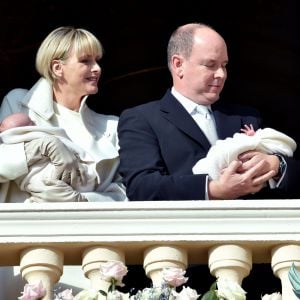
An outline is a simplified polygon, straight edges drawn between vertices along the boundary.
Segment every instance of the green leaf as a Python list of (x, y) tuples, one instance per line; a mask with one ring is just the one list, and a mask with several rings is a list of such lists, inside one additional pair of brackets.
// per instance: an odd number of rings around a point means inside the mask
[(104, 291), (103, 290), (99, 290), (99, 293), (104, 296), (106, 297), (107, 295), (108, 294)]
[(216, 291), (209, 290), (211, 291), (206, 292), (202, 297), (201, 300), (218, 300), (218, 298), (215, 292)]
[(215, 281), (211, 286), (209, 290), (209, 291), (213, 291), (217, 290), (217, 284)]

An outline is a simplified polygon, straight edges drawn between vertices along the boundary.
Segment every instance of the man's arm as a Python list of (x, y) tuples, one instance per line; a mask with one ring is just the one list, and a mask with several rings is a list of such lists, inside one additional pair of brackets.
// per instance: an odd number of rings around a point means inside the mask
[[(208, 186), (206, 186), (206, 174), (192, 174), (192, 164), (190, 170), (181, 171), (178, 167), (176, 168), (171, 164), (176, 164), (178, 159), (184, 160), (189, 159), (186, 155), (191, 155), (196, 158), (196, 151), (202, 151), (200, 147), (194, 150), (192, 142), (188, 147), (182, 147), (181, 143), (189, 143), (188, 139), (184, 138), (185, 134), (181, 135), (180, 130), (172, 127), (162, 118), (157, 117), (157, 111), (147, 111), (146, 115), (142, 109), (134, 108), (123, 112), (120, 117), (118, 130), (120, 145), (120, 172), (123, 177), (127, 190), (127, 195), (130, 200), (204, 200), (206, 187), (207, 187), (210, 200), (219, 199), (236, 199), (247, 194), (255, 193), (261, 190), (267, 180), (275, 175), (273, 170), (269, 170), (265, 171), (267, 167), (264, 160), (251, 168), (246, 172), (241, 173), (239, 169), (241, 163), (234, 162), (223, 172), (218, 180), (209, 181)], [(176, 171), (169, 172), (172, 167)], [(176, 151), (183, 151), (183, 153), (176, 153)]]
[(289, 157), (285, 157), (285, 160), (287, 164), (285, 174), (279, 186), (279, 188), (283, 190), (285, 195), (287, 199), (300, 199), (299, 177), (300, 171), (300, 161)]
[(170, 175), (161, 152), (160, 145), (161, 140), (157, 135), (155, 130), (145, 117), (136, 109), (131, 109), (123, 112), (120, 117), (119, 122), (118, 129), (120, 148), (120, 174), (123, 176), (127, 191), (127, 195), (130, 200), (186, 200), (205, 199), (205, 189), (206, 175), (183, 174), (174, 174)]

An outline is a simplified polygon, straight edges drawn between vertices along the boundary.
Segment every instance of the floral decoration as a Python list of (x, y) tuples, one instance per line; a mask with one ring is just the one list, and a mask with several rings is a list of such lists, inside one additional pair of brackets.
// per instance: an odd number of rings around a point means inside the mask
[(246, 298), (246, 293), (237, 282), (228, 279), (224, 279), (218, 278), (215, 283), (212, 284), (209, 291), (205, 293), (201, 299), (202, 300), (245, 300)]
[(282, 297), (280, 293), (279, 292), (277, 293), (267, 294), (262, 297), (261, 299), (264, 300), (282, 300)]
[(182, 299), (189, 300), (194, 300), (198, 299), (200, 295), (198, 295), (196, 291), (188, 287), (183, 287), (180, 293), (176, 292), (176, 288), (187, 282), (188, 278), (184, 277), (185, 271), (180, 268), (166, 268), (162, 270), (162, 278), (163, 282), (158, 286), (154, 286), (150, 288), (146, 288), (141, 291), (139, 291), (134, 295), (130, 296), (130, 300), (184, 300)]
[(126, 266), (122, 263), (118, 261), (108, 261), (108, 262), (100, 264), (100, 276), (104, 281), (111, 282), (113, 290), (115, 286), (124, 286), (123, 282), (122, 284), (123, 277), (127, 274), (128, 270)]
[(171, 287), (177, 287), (187, 282), (188, 278), (184, 276), (186, 272), (180, 268), (176, 268), (172, 267), (173, 268), (166, 268), (162, 270), (162, 277), (165, 283), (169, 285)]
[(59, 299), (68, 300), (73, 300), (74, 298), (73, 294), (72, 293), (72, 289), (67, 289), (57, 294), (55, 294), (55, 296), (54, 300), (61, 300)]
[(43, 298), (46, 294), (46, 290), (43, 286), (42, 281), (40, 281), (36, 284), (25, 284), (24, 289), (21, 296), (17, 298), (20, 300), (37, 300)]
[[(88, 289), (83, 290), (74, 296), (71, 289), (67, 289), (61, 292), (54, 294), (54, 300), (102, 300), (104, 296), (108, 300), (195, 300), (199, 299), (204, 300), (242, 300), (246, 299), (246, 292), (235, 282), (225, 279), (218, 279), (211, 287), (209, 291), (204, 294), (201, 298), (197, 291), (189, 287), (183, 286), (189, 280), (185, 275), (185, 271), (180, 268), (166, 268), (162, 270), (162, 281), (160, 285), (139, 290), (136, 294), (132, 295), (123, 293), (117, 290), (117, 286), (125, 286), (122, 282), (123, 278), (128, 272), (127, 268), (122, 262), (116, 261), (109, 261), (100, 265), (99, 270), (101, 279), (110, 283), (107, 292), (102, 290)], [(35, 285), (26, 284), (22, 296), (17, 299), (22, 300), (37, 300), (42, 299), (46, 294), (46, 290), (43, 288), (42, 281)], [(264, 295), (263, 300), (277, 300), (281, 299), (271, 295)], [(182, 286), (179, 292), (175, 289)], [(266, 296), (271, 296), (274, 298), (269, 298)]]

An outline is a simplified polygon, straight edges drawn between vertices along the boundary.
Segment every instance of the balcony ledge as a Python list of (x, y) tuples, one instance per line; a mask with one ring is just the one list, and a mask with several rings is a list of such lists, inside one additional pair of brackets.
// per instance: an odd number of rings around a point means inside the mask
[(166, 244), (181, 245), (188, 249), (190, 263), (207, 262), (207, 251), (212, 245), (231, 243), (245, 245), (249, 245), (252, 250), (254, 264), (269, 261), (271, 248), (280, 244), (300, 244), (300, 200), (240, 200), (218, 201), (156, 201), (134, 202), (76, 203), (44, 203), (40, 204), (8, 203), (0, 203), (0, 265), (13, 265), (18, 264), (20, 251), (31, 246), (46, 245), (64, 249), (66, 264), (80, 264), (82, 251), (87, 247), (95, 245), (116, 246), (125, 251), (127, 263), (137, 264), (142, 262), (142, 250), (149, 246), (156, 244)]

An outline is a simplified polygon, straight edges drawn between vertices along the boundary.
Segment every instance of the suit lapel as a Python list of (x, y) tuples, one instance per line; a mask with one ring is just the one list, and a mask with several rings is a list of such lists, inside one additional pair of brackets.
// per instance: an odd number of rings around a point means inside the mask
[(180, 130), (200, 144), (203, 148), (208, 149), (212, 146), (211, 145), (202, 131), (193, 119), (185, 109), (176, 99), (172, 94), (168, 91), (161, 101), (161, 111), (164, 118), (165, 118)]

